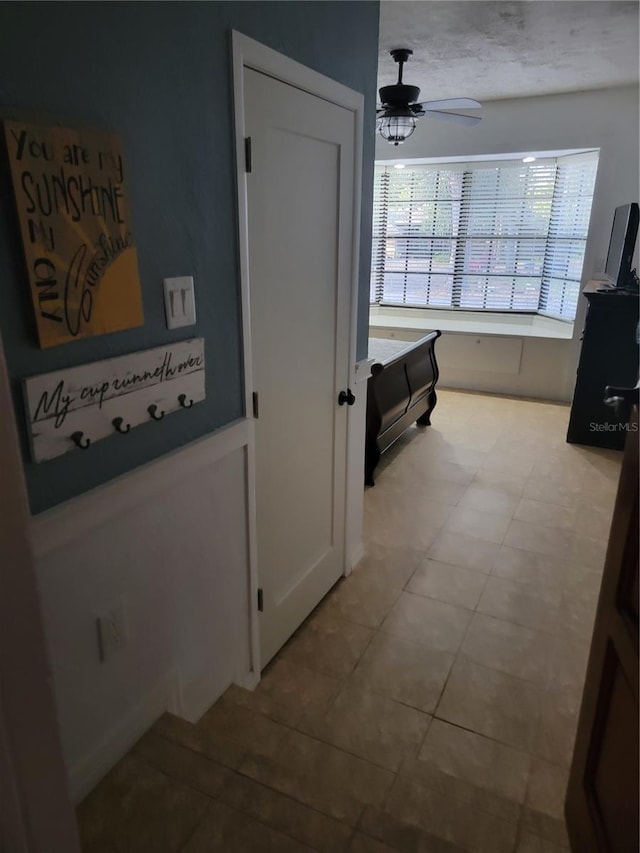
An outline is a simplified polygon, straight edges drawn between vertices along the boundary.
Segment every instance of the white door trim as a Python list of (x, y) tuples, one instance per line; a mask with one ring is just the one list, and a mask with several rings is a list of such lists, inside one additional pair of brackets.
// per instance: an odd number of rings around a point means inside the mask
[[(246, 417), (251, 418), (253, 389), (250, 303), (248, 210), (245, 162), (245, 121), (244, 68), (251, 68), (354, 112), (356, 133), (355, 140), (353, 240), (350, 307), (349, 374), (351, 386), (355, 384), (356, 370), (356, 347), (361, 198), (362, 194), (362, 164), (364, 96), (236, 31), (232, 31), (232, 46), (235, 142), (238, 214), (244, 382), (244, 402)], [(255, 686), (260, 678), (259, 621), (257, 607), (258, 573), (257, 549), (255, 456), (255, 431), (251, 420), (247, 452), (249, 568), (249, 590), (251, 606), (251, 631), (252, 673), (245, 686)], [(346, 543), (351, 540), (348, 534), (345, 538), (344, 566), (347, 574), (351, 567), (351, 554), (346, 553)], [(348, 491), (350, 478), (345, 477)], [(347, 494), (347, 507), (351, 495)]]

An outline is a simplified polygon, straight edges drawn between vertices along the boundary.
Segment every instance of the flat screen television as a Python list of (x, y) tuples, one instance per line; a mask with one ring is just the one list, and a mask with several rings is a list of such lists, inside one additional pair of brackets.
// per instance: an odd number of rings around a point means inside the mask
[(639, 223), (639, 207), (637, 203), (631, 203), (617, 207), (615, 211), (607, 258), (604, 272), (608, 280), (616, 287), (625, 288), (633, 285), (633, 277), (631, 273), (632, 263)]

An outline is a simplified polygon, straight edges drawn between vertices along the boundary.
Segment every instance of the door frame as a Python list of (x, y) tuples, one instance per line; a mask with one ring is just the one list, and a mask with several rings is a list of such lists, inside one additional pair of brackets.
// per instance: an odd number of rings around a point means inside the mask
[[(243, 681), (244, 687), (253, 688), (260, 680), (260, 657), (258, 601), (258, 565), (256, 511), (255, 436), (254, 420), (251, 415), (253, 390), (249, 260), (248, 202), (247, 174), (245, 168), (245, 121), (244, 68), (257, 71), (342, 107), (354, 113), (355, 124), (353, 208), (353, 237), (349, 329), (349, 387), (356, 384), (356, 350), (361, 206), (362, 192), (362, 160), (364, 117), (364, 95), (353, 90), (234, 30), (232, 34), (232, 58), (239, 259), (243, 348), (244, 398), (244, 413), (250, 427), (247, 451), (248, 539), (251, 667), (248, 676)], [(350, 491), (354, 486), (354, 477), (345, 476), (345, 530), (344, 573), (349, 574), (352, 555), (347, 553), (347, 548), (353, 537), (346, 528), (348, 519), (357, 527), (358, 519), (351, 520), (347, 510), (351, 497)], [(347, 436), (356, 421), (350, 407), (347, 416)], [(348, 454), (346, 476), (351, 466)]]

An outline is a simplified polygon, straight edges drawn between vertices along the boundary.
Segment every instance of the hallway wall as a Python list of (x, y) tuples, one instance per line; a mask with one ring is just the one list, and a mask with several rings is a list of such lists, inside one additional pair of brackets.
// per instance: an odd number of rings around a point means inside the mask
[[(364, 94), (367, 113), (363, 160), (359, 355), (366, 355), (378, 17), (378, 2), (0, 3), (0, 117), (73, 125), (108, 126), (121, 138), (128, 175), (127, 188), (140, 269), (145, 326), (45, 350), (38, 349), (5, 150), (0, 143), (0, 322), (22, 442), (33, 523), (32, 530), (65, 757), (75, 799), (83, 795), (165, 709), (195, 720), (232, 681), (244, 682), (250, 674), (246, 450), (251, 426), (242, 413), (241, 339), (231, 74), (231, 32), (233, 28)], [(207, 401), (175, 417), (141, 426), (125, 438), (106, 439), (85, 450), (36, 465), (28, 459), (20, 384), (22, 378), (194, 336), (204, 336), (207, 362)], [(197, 326), (169, 333), (165, 327), (162, 278), (179, 275), (195, 276)], [(104, 664), (99, 661), (96, 620), (116, 606), (125, 613), (126, 645)]]
[[(0, 117), (73, 125), (108, 126), (121, 138), (128, 177), (127, 187), (142, 286), (145, 325), (138, 328), (42, 350), (38, 349), (4, 144), (0, 144), (0, 321), (23, 441), (26, 475), (32, 512), (39, 512), (225, 425), (242, 415), (242, 383), (230, 46), (230, 30), (235, 29), (364, 94), (366, 103), (362, 210), (359, 358), (366, 355), (367, 320), (378, 22), (378, 2), (341, 2), (73, 3), (0, 3)], [(124, 441), (104, 440), (82, 454), (72, 454), (37, 466), (29, 461), (23, 426), (20, 378), (196, 336), (205, 337), (207, 364), (207, 401), (180, 417), (139, 427)], [(198, 321), (197, 326), (169, 333), (165, 327), (162, 278), (179, 275), (194, 275)]]

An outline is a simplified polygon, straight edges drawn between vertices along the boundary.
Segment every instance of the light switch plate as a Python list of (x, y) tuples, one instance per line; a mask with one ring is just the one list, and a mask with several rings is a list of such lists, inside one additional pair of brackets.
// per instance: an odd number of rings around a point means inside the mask
[(194, 288), (194, 281), (192, 276), (164, 278), (164, 297), (167, 328), (172, 329), (188, 326), (195, 325), (196, 319)]

